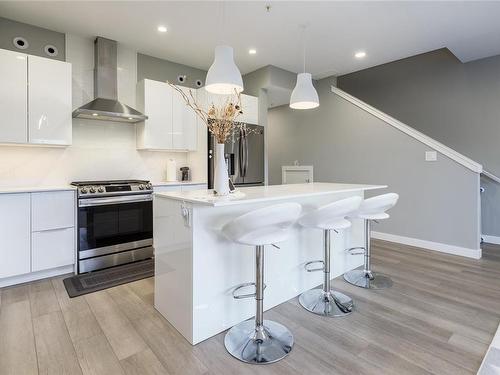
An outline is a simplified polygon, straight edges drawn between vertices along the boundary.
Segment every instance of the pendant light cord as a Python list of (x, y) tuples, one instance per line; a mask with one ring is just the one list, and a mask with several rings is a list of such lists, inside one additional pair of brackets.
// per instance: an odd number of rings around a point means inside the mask
[(305, 25), (301, 25), (301, 31), (303, 50), (303, 73), (307, 72), (306, 71), (306, 51), (305, 34), (305, 30), (306, 26)]
[(224, 44), (224, 39), (225, 19), (225, 1), (220, 1), (219, 14), (218, 16), (219, 20), (217, 27), (217, 36), (216, 45), (219, 45)]

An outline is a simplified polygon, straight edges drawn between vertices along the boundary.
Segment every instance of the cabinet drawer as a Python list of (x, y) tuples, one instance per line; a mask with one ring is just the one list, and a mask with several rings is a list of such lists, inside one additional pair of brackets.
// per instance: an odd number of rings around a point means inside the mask
[(32, 233), (32, 272), (64, 266), (74, 264), (75, 246), (75, 232), (74, 228), (50, 230), (40, 232), (36, 232)]
[(47, 230), (72, 227), (74, 226), (75, 218), (75, 191), (58, 191), (56, 192), (48, 192), (32, 193), (32, 232)]

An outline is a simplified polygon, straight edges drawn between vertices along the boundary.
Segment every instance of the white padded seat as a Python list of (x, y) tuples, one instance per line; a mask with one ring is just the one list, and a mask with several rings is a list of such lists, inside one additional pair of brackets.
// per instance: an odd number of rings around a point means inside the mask
[(321, 207), (305, 215), (299, 219), (299, 224), (305, 227), (322, 229), (325, 230), (337, 230), (349, 228), (352, 223), (344, 218), (356, 211), (359, 207), (362, 201), (361, 197), (356, 196), (336, 201)]
[(296, 203), (282, 203), (255, 210), (237, 217), (222, 227), (222, 232), (226, 237), (232, 241), (240, 244), (256, 246), (273, 244), (286, 240), (289, 234), (290, 227), (296, 222), (302, 210), (301, 204)]
[(362, 202), (358, 210), (352, 217), (368, 220), (382, 220), (391, 217), (385, 212), (394, 206), (398, 202), (399, 195), (395, 193), (388, 193), (385, 194), (366, 199)]

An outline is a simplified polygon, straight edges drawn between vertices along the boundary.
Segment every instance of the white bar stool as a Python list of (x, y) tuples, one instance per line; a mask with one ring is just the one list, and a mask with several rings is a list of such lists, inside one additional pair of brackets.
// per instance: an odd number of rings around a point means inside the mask
[(344, 279), (349, 283), (356, 286), (369, 289), (382, 289), (392, 287), (392, 280), (388, 276), (378, 273), (372, 272), (371, 267), (371, 221), (377, 221), (389, 218), (389, 215), (385, 212), (396, 204), (399, 197), (397, 193), (389, 193), (367, 199), (362, 202), (357, 212), (349, 218), (356, 218), (363, 219), (365, 223), (365, 246), (352, 248), (347, 251), (351, 252), (358, 249), (362, 250), (364, 254), (364, 264), (363, 269), (352, 270), (344, 274)]
[[(264, 276), (264, 245), (273, 245), (288, 238), (291, 226), (297, 221), (302, 209), (301, 205), (296, 203), (282, 203), (256, 210), (240, 216), (225, 225), (222, 229), (222, 233), (230, 240), (240, 244), (255, 246), (256, 264), (256, 278), (255, 283), (246, 283), (239, 286), (232, 292), (235, 299), (255, 297), (256, 301), (256, 308), (255, 321), (247, 320), (232, 327), (226, 334), (224, 342), (227, 350), (232, 356), (244, 362), (255, 364), (263, 364), (276, 362), (285, 357), (292, 349), (294, 340), (292, 335), (286, 327), (273, 321), (263, 320)], [(255, 285), (255, 294), (237, 295), (236, 290), (250, 285)]]
[[(314, 289), (306, 291), (299, 296), (299, 302), (304, 308), (313, 313), (320, 315), (331, 317), (338, 317), (347, 315), (351, 313), (353, 309), (353, 302), (351, 298), (342, 293), (331, 290), (330, 285), (330, 238), (331, 230), (337, 231), (343, 229), (349, 228), (352, 224), (345, 217), (357, 210), (362, 200), (361, 197), (356, 196), (337, 201), (317, 209), (310, 213), (303, 216), (299, 221), (302, 226), (310, 228), (318, 228), (323, 230), (324, 238), (324, 256), (323, 260), (307, 262), (304, 267), (308, 272), (323, 271), (324, 280), (322, 289)], [(315, 263), (321, 263), (322, 267), (310, 269), (308, 266)]]

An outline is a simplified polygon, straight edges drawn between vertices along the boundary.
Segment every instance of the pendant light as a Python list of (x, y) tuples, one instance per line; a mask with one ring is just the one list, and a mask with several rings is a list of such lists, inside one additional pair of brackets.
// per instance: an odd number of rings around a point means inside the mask
[(312, 77), (310, 73), (306, 73), (305, 64), (306, 60), (305, 45), (305, 26), (301, 26), (302, 31), (303, 53), (303, 73), (299, 73), (297, 76), (297, 80), (296, 85), (293, 90), (290, 98), (290, 102), (289, 106), (294, 109), (310, 109), (315, 108), (319, 106), (319, 98), (317, 92), (312, 83)]
[[(243, 91), (243, 80), (240, 72), (234, 61), (233, 48), (226, 45), (220, 45), (215, 47), (215, 56), (214, 61), (207, 73), (205, 88), (208, 92), (218, 94), (233, 94), (236, 90), (237, 94)], [(224, 27), (224, 2), (222, 2), (222, 23)]]

